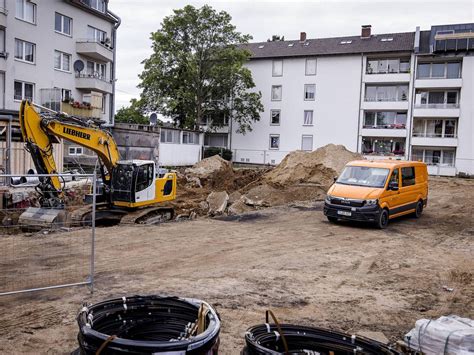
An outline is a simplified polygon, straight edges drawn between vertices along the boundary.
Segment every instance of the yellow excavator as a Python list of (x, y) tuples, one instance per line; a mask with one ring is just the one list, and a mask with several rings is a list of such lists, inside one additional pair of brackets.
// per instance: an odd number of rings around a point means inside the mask
[[(21, 103), (19, 115), (21, 131), (25, 144), (25, 148), (30, 154), (38, 174), (58, 174), (57, 166), (53, 155), (53, 143), (58, 139), (65, 139), (92, 150), (98, 157), (101, 178), (98, 179), (96, 201), (96, 221), (106, 224), (129, 223), (156, 223), (173, 218), (173, 208), (160, 206), (163, 202), (175, 200), (176, 196), (176, 173), (160, 171), (153, 160), (120, 160), (120, 154), (114, 138), (107, 130), (103, 129), (97, 121), (68, 115), (64, 113), (54, 111), (25, 100)], [(49, 177), (40, 177), (40, 183), (35, 187), (39, 195), (39, 207), (30, 207), (19, 217), (19, 224), (25, 229), (41, 229), (65, 223), (84, 225), (90, 223), (92, 206), (88, 205), (68, 211), (65, 201), (65, 184), (58, 175)]]

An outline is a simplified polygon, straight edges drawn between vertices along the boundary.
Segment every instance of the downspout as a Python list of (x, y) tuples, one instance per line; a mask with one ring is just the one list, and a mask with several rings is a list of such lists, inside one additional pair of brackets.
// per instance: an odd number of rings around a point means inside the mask
[[(364, 53), (361, 53), (361, 63), (360, 84), (359, 98), (358, 117), (357, 137), (357, 141), (356, 152), (359, 153), (359, 149), (360, 149), (360, 153), (362, 153), (362, 148), (361, 150), (362, 142), (361, 131), (360, 125), (361, 127), (361, 115), (363, 95), (364, 91), (362, 90), (363, 86), (365, 90), (365, 83), (363, 82), (364, 74)], [(365, 109), (364, 112), (365, 114)]]
[(107, 8), (107, 13), (116, 19), (116, 22), (113, 28), (112, 35), (112, 42), (114, 47), (113, 50), (113, 54), (112, 77), (112, 93), (110, 101), (110, 109), (111, 125), (114, 126), (115, 101), (116, 79), (116, 60), (117, 54), (116, 56), (117, 46), (117, 30), (121, 23), (121, 18), (117, 15), (108, 9)]

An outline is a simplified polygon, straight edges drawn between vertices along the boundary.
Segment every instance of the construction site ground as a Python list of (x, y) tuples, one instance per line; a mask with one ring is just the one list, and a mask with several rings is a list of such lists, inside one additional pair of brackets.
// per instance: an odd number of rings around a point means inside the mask
[[(91, 295), (86, 287), (80, 287), (0, 297), (0, 353), (67, 353), (77, 347), (77, 325), (75, 317), (83, 302), (95, 302), (114, 297), (139, 294), (163, 294), (204, 299), (216, 307), (222, 319), (220, 354), (238, 354), (243, 347), (245, 330), (252, 325), (263, 323), (265, 310), (270, 309), (284, 322), (327, 327), (352, 333), (381, 332), (392, 341), (399, 339), (414, 326), (415, 320), (450, 314), (474, 318), (474, 271), (473, 247), (474, 229), (473, 214), (474, 180), (447, 178), (431, 178), (428, 206), (420, 220), (408, 217), (393, 221), (387, 230), (378, 230), (369, 225), (344, 223), (331, 225), (322, 214), (322, 201), (313, 201), (263, 209), (241, 216), (227, 216), (220, 219), (200, 218), (191, 221), (173, 222), (155, 226), (121, 226), (97, 229), (95, 293)], [(82, 238), (85, 231), (78, 230), (60, 234), (54, 233), (38, 238), (38, 244), (53, 238), (61, 240)], [(56, 260), (58, 268), (70, 267), (71, 259)], [(28, 238), (21, 234), (7, 237)], [(0, 270), (3, 274), (14, 270)]]

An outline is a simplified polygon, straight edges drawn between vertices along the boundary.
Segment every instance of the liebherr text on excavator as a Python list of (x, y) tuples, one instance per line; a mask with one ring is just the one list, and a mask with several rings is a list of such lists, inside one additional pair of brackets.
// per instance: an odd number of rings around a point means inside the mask
[[(55, 139), (66, 139), (89, 149), (97, 154), (100, 168), (101, 182), (99, 186), (100, 193), (97, 197), (96, 221), (107, 223), (154, 223), (173, 218), (173, 209), (159, 204), (176, 199), (176, 174), (171, 172), (160, 172), (153, 160), (120, 160), (120, 154), (116, 143), (112, 135), (95, 121), (48, 110), (25, 100), (20, 105), (20, 126), (26, 149), (30, 153), (38, 174), (58, 174), (57, 166), (53, 156), (53, 143)], [(20, 217), (19, 223), (25, 228), (32, 227), (48, 227), (60, 222), (68, 222), (84, 224), (90, 220), (92, 209), (90, 205), (71, 211), (65, 210), (64, 197), (64, 184), (59, 176), (43, 177), (36, 189), (40, 196), (40, 207), (30, 207)]]

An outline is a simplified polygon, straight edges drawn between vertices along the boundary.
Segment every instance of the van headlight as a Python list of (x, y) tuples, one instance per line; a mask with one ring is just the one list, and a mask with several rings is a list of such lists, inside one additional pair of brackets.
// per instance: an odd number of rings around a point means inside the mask
[(327, 203), (331, 203), (331, 195), (327, 194), (329, 195), (326, 195), (325, 202)]
[(368, 199), (366, 200), (365, 201), (365, 205), (367, 206), (371, 206), (378, 205), (378, 199)]

